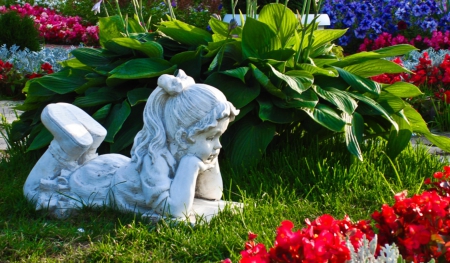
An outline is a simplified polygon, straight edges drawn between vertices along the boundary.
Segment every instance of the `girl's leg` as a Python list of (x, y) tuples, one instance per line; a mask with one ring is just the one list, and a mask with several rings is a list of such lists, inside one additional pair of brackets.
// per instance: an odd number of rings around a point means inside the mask
[(65, 103), (49, 104), (44, 110), (41, 117), (42, 121), (49, 131), (53, 134), (55, 139), (58, 143), (63, 151), (67, 154), (68, 161), (72, 162), (75, 161), (81, 164), (97, 156), (96, 150), (105, 138), (106, 134), (106, 130), (88, 114), (74, 105)]
[(47, 188), (52, 186), (47, 184), (48, 180), (53, 180), (60, 175), (62, 170), (73, 171), (86, 160), (96, 156), (95, 151), (106, 135), (106, 130), (86, 113), (80, 109), (70, 104), (62, 103), (46, 105), (41, 115), (42, 122), (49, 131), (53, 134), (54, 138), (48, 149), (36, 164), (30, 173), (24, 185), (24, 193), (28, 199), (32, 199), (37, 198), (42, 199), (42, 194), (53, 194), (50, 189), (41, 189), (42, 187)]

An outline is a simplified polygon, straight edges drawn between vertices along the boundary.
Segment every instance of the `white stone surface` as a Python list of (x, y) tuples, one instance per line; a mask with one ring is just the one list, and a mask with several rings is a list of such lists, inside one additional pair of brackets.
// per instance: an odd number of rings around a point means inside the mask
[[(36, 203), (36, 209), (48, 208), (55, 217), (65, 217), (83, 206), (98, 206), (109, 205), (121, 210), (137, 213), (153, 218), (164, 216), (183, 218), (189, 217), (193, 221), (196, 215), (209, 219), (225, 206), (228, 202), (221, 201), (223, 187), (218, 158), (221, 147), (219, 138), (238, 112), (218, 89), (204, 84), (195, 84), (193, 79), (180, 70), (177, 76), (163, 75), (158, 79), (158, 86), (149, 97), (144, 112), (144, 127), (135, 137), (130, 158), (116, 154), (97, 155), (96, 150), (106, 136), (106, 130), (86, 113), (73, 105), (64, 103), (50, 104), (44, 110), (41, 116), (42, 122), (54, 136), (54, 140), (30, 173), (24, 185), (24, 193), (27, 198)], [(228, 203), (232, 206), (239, 207), (237, 203)]]
[[(23, 101), (0, 101), (0, 118), (2, 118), (2, 122), (4, 117), (7, 123), (11, 123), (18, 118), (16, 116), (21, 114), (21, 111), (17, 111), (13, 108), (18, 105), (23, 103)], [(5, 134), (2, 126), (0, 123), (0, 151), (5, 150), (7, 149), (7, 145), (5, 139), (2, 134)]]
[[(330, 19), (328, 15), (326, 14), (319, 14), (317, 19), (316, 22), (317, 24), (318, 22), (318, 29), (324, 29), (326, 25), (327, 26), (330, 26)], [(223, 19), (223, 22), (225, 22), (229, 23), (233, 17), (233, 15), (231, 14), (226, 14)], [(241, 13), (237, 12), (234, 17), (239, 26), (240, 24), (241, 26), (241, 21), (240, 14)], [(308, 14), (307, 21), (308, 24), (312, 22), (315, 16), (315, 15), (312, 14)], [(246, 18), (246, 16), (244, 13), (243, 17)], [(302, 24), (304, 21), (305, 20), (302, 20)], [(258, 14), (257, 17), (259, 16)]]

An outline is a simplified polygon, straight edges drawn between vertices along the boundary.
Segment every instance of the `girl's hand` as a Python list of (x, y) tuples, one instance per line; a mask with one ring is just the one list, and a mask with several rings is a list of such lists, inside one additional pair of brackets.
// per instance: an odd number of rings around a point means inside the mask
[(205, 163), (198, 157), (192, 154), (186, 154), (182, 159), (183, 162), (195, 163), (199, 170), (199, 173), (202, 173), (215, 167), (217, 160), (215, 159), (209, 163)]

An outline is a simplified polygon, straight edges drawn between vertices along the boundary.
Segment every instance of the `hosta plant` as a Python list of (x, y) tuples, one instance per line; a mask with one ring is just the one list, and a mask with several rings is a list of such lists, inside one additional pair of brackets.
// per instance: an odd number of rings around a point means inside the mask
[(402, 55), (415, 49), (410, 45), (401, 45), (368, 52), (363, 52), (343, 58), (336, 56), (337, 47), (331, 43), (344, 34), (346, 30), (316, 30), (317, 26), (314, 21), (309, 24), (282, 4), (268, 4), (262, 8), (258, 19), (248, 18), (243, 25), (229, 24), (213, 18), (209, 23), (214, 34), (174, 19), (161, 22), (156, 34), (149, 34), (142, 27), (138, 17), (125, 23), (123, 17), (117, 16), (100, 19), (100, 37), (101, 49), (79, 49), (72, 52), (75, 58), (64, 63), (65, 67), (62, 71), (27, 83), (28, 97), (21, 109), (26, 111), (14, 126), (14, 133), (17, 138), (31, 134), (31, 150), (44, 146), (52, 139), (39, 122), (40, 112), (46, 104), (59, 101), (71, 102), (84, 109), (107, 128), (108, 134), (105, 141), (111, 145), (106, 151), (119, 151), (130, 145), (135, 134), (141, 128), (142, 104), (156, 85), (156, 78), (163, 73), (174, 73), (176, 68), (182, 69), (197, 81), (212, 85), (220, 89), (235, 106), (241, 109), (241, 113), (223, 137), (223, 146), (232, 163), (237, 166), (243, 163), (250, 165), (256, 163), (273, 139), (275, 134), (301, 136), (309, 132), (322, 139), (343, 134), (348, 150), (362, 160), (361, 143), (364, 139), (381, 135), (389, 141), (386, 151), (393, 158), (409, 143), (412, 132), (422, 133), (431, 141), (446, 150), (450, 150), (450, 139), (432, 135), (421, 117), (402, 97), (411, 97), (421, 94), (415, 85), (407, 83), (385, 85), (372, 81), (369, 77), (387, 73), (401, 73), (406, 69), (382, 58)]
[(19, 139), (25, 136), (30, 136), (31, 142), (29, 146), (29, 150), (39, 149), (47, 145), (52, 140), (52, 136), (40, 122), (40, 115), (44, 107), (49, 103), (62, 102), (72, 103), (89, 113), (107, 129), (108, 133), (100, 152), (119, 152), (132, 144), (135, 134), (143, 127), (142, 116), (144, 103), (151, 92), (156, 86), (157, 79), (161, 74), (168, 73), (173, 74), (177, 66), (163, 58), (163, 49), (160, 44), (152, 40), (153, 35), (145, 33), (145, 29), (134, 19), (125, 20), (118, 16), (100, 18), (100, 42), (103, 47), (99, 49), (87, 48), (79, 48), (72, 51), (73, 58), (62, 62), (63, 68), (58, 72), (39, 78), (33, 79), (26, 84), (24, 91), (27, 95), (25, 103), (17, 108), (25, 111), (13, 125), (12, 133), (13, 139)]
[(343, 35), (346, 31), (333, 29), (317, 30), (314, 23), (308, 24), (282, 4), (270, 4), (263, 7), (257, 20), (248, 17), (243, 25), (229, 24), (213, 19), (209, 20), (213, 33), (211, 37), (200, 31), (193, 33), (192, 28), (178, 21), (170, 21), (162, 22), (159, 28), (170, 40), (163, 42), (163, 47), (186, 51), (177, 53), (170, 58), (172, 62), (182, 68), (197, 79), (220, 89), (235, 106), (241, 109), (241, 113), (224, 135), (224, 147), (233, 164), (238, 165), (256, 162), (277, 133), (283, 136), (293, 135), (300, 136), (305, 133), (317, 134), (321, 139), (343, 133), (348, 150), (362, 160), (360, 144), (364, 139), (376, 136), (381, 136), (388, 140), (387, 152), (390, 157), (394, 157), (406, 147), (413, 132), (421, 133), (445, 150), (450, 150), (450, 143), (448, 139), (432, 135), (420, 115), (407, 103), (401, 98), (418, 96), (421, 92), (417, 87), (408, 83), (398, 83), (391, 85), (380, 84), (368, 78), (383, 73), (395, 73), (408, 72), (405, 68), (382, 58), (405, 54), (416, 49), (409, 45), (399, 45), (368, 52), (363, 52), (343, 58), (336, 56), (336, 48), (331, 42)]

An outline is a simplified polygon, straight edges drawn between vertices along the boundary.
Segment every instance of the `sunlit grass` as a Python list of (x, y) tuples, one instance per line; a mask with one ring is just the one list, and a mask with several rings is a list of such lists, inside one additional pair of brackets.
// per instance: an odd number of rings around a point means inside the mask
[(22, 146), (16, 145), (10, 149), (9, 158), (3, 158), (0, 163), (0, 261), (53, 262), (81, 261), (86, 262), (216, 262), (228, 257), (237, 262), (249, 230), (259, 234), (258, 241), (270, 247), (274, 239), (276, 228), (282, 220), (289, 219), (298, 227), (303, 226), (306, 218), (312, 219), (327, 212), (340, 219), (347, 213), (354, 220), (369, 219), (372, 212), (380, 208), (383, 203), (393, 203), (393, 193), (407, 189), (412, 194), (423, 190), (422, 180), (441, 168), (444, 164), (438, 157), (429, 155), (425, 147), (409, 148), (391, 163), (383, 151), (384, 143), (378, 140), (367, 142), (364, 146), (364, 162), (357, 161), (348, 152), (343, 144), (333, 140), (320, 144), (313, 142), (306, 143), (299, 140), (295, 140), (270, 149), (258, 166), (252, 168), (232, 169), (224, 159), (221, 164), (225, 188), (223, 198), (244, 203), (244, 209), (240, 212), (224, 211), (208, 224), (193, 225), (168, 221), (152, 224), (131, 214), (125, 214), (106, 208), (96, 210), (87, 208), (76, 215), (64, 220), (49, 218), (45, 211), (36, 212), (31, 204), (24, 197), (22, 191), (23, 184), (37, 157), (31, 153), (25, 153)]

